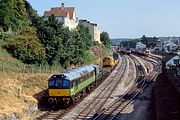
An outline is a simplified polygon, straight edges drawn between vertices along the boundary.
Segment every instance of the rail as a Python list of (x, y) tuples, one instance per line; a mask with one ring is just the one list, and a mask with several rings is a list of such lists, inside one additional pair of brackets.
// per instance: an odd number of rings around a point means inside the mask
[[(158, 71), (157, 73), (155, 68), (154, 71), (147, 76), (142, 80), (136, 84), (128, 91), (122, 96), (118, 99), (110, 104), (106, 109), (99, 111), (99, 113), (91, 119), (94, 120), (102, 120), (106, 119), (111, 120), (115, 119), (118, 116), (119, 117), (122, 110), (136, 98), (138, 94), (142, 92), (149, 83), (151, 79), (152, 80), (155, 76), (156, 77), (159, 72)], [(138, 59), (133, 58), (137, 65), (138, 64), (140, 63), (136, 60)], [(145, 74), (145, 70), (142, 70), (142, 73)], [(148, 80), (149, 82), (145, 82)], [(124, 99), (126, 98), (128, 97), (128, 99)]]

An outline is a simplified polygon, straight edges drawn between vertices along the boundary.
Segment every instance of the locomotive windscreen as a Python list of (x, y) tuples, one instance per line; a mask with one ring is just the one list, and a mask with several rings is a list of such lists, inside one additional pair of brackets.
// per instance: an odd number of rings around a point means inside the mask
[(66, 79), (60, 78), (51, 78), (49, 81), (49, 87), (52, 88), (62, 88), (62, 89), (66, 88), (70, 88), (70, 81)]

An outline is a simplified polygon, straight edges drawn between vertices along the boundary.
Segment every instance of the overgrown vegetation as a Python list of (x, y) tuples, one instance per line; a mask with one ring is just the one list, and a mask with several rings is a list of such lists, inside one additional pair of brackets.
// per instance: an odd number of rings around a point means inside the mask
[(135, 48), (136, 44), (139, 42), (141, 42), (147, 46), (147, 48), (154, 48), (157, 44), (159, 42), (157, 37), (146, 37), (144, 34), (141, 38), (137, 39), (122, 40), (119, 45), (121, 47), (126, 47)]
[(24, 63), (33, 64), (37, 63), (41, 64), (45, 58), (45, 50), (40, 42), (40, 41), (36, 35), (36, 32), (34, 28), (32, 27), (26, 27), (28, 28), (21, 29), (21, 31), (17, 33), (17, 35), (16, 36), (11, 38), (6, 41), (8, 43), (5, 46), (5, 47), (8, 51), (10, 53), (14, 56), (12, 57), (18, 58), (18, 59), (23, 61)]
[(158, 38), (156, 37), (146, 37), (144, 34), (141, 39), (140, 37), (140, 41), (144, 44), (149, 48), (151, 48), (155, 47), (158, 42)]
[(110, 38), (108, 33), (103, 31), (100, 35), (100, 39), (103, 44), (104, 44), (106, 48), (110, 48)]
[[(58, 21), (53, 15), (46, 20), (42, 17), (38, 16), (36, 12), (29, 3), (25, 0), (0, 0), (0, 37), (5, 43), (4, 47), (11, 55), (24, 63), (29, 64), (34, 64), (39, 65), (41, 64), (53, 66), (60, 66), (66, 68), (73, 64), (76, 65), (81, 65), (85, 63), (90, 63), (96, 59), (92, 52), (88, 52), (93, 44), (88, 29), (83, 26), (84, 25), (79, 24), (75, 30), (71, 31), (67, 28), (63, 26), (63, 24)], [(106, 48), (110, 48), (110, 41), (109, 36), (107, 32), (103, 32), (101, 35), (101, 42), (107, 47), (103, 50), (107, 51)]]
[(135, 47), (138, 41), (139, 43), (139, 40), (137, 39), (131, 39), (129, 40), (121, 41), (119, 45), (121, 47), (129, 47), (127, 48), (131, 47), (129, 48), (135, 48)]

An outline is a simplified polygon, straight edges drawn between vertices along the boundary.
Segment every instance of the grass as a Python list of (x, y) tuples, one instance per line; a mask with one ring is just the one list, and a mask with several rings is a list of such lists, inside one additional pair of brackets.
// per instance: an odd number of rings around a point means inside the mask
[(62, 67), (58, 66), (41, 65), (37, 66), (39, 65), (30, 65), (22, 63), (21, 61), (14, 58), (2, 47), (5, 45), (5, 42), (1, 40), (0, 41), (0, 72), (7, 72), (24, 73), (56, 73), (61, 71), (65, 71), (64, 70)]
[(18, 116), (23, 117), (23, 115), (30, 106), (34, 104), (37, 104), (37, 99), (33, 96), (41, 92), (46, 89), (47, 89), (47, 81), (51, 74), (19, 74), (15, 73), (11, 74), (7, 73), (0, 73), (0, 82), (1, 80), (0, 89), (0, 103), (4, 103), (2, 104), (0, 104), (0, 110), (1, 108), (0, 115), (3, 115), (4, 117), (10, 115), (8, 114), (16, 113)]
[(53, 73), (56, 69), (58, 73), (61, 69), (62, 68), (58, 68), (46, 66), (41, 66), (29, 65), (25, 64), (18, 60), (12, 57), (3, 47), (5, 43), (4, 41), (0, 40), (0, 83), (1, 81), (0, 88), (0, 103), (4, 103), (0, 105), (0, 116), (3, 116), (5, 119), (9, 115), (14, 113), (19, 116), (23, 118), (23, 115), (30, 106), (37, 103), (38, 102), (34, 96), (33, 98), (34, 95), (39, 93), (46, 89), (47, 89), (47, 81), (50, 76), (52, 71)]
[[(46, 89), (47, 89), (47, 81), (49, 77), (50, 77), (52, 73), (58, 73), (65, 70), (59, 67), (42, 66), (30, 65), (25, 64), (18, 60), (12, 57), (3, 47), (5, 43), (4, 41), (0, 40), (0, 83), (1, 81), (0, 88), (0, 103), (4, 103), (0, 105), (0, 117), (1, 115), (5, 117), (9, 115), (10, 114), (15, 113), (22, 118), (27, 109), (32, 105), (38, 103), (37, 99), (33, 96), (36, 95)], [(93, 63), (99, 63), (100, 60), (98, 61), (96, 56), (90, 51), (87, 51), (87, 59), (86, 61), (88, 64)], [(107, 53), (105, 49), (103, 55), (104, 55), (108, 54)]]

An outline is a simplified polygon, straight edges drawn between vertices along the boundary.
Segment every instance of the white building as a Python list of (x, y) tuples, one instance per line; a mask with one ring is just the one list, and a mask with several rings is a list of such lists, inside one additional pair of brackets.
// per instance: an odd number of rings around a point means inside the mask
[(98, 28), (97, 24), (93, 23), (88, 22), (90, 21), (84, 20), (80, 20), (79, 22), (84, 26), (88, 28), (89, 30), (90, 35), (91, 33), (92, 39), (92, 40), (96, 41), (101, 44), (100, 37), (100, 33), (101, 33), (99, 28)]
[(180, 53), (178, 53), (178, 54), (168, 61), (166, 63), (166, 69), (171, 71), (172, 67), (175, 71), (176, 70), (177, 75), (180, 75)]
[(175, 50), (177, 47), (177, 45), (172, 41), (163, 41), (159, 43), (155, 46), (154, 50), (162, 51), (162, 49), (166, 52), (170, 52)]
[(60, 21), (58, 22), (62, 22), (63, 23), (65, 27), (67, 27), (71, 30), (77, 27), (78, 23), (78, 20), (76, 16), (75, 8), (73, 7), (64, 7), (64, 3), (62, 3), (61, 7), (54, 7), (50, 9), (52, 10), (48, 11), (45, 11), (44, 14), (45, 19), (47, 20), (49, 16), (53, 15), (52, 14)]
[(180, 55), (177, 55), (173, 57), (173, 58), (166, 62), (166, 66), (168, 67), (169, 66), (173, 66), (180, 65)]
[(146, 45), (140, 42), (139, 41), (136, 45), (136, 49), (146, 49)]

